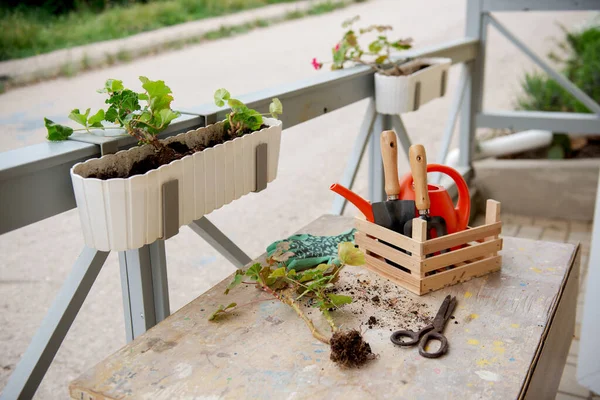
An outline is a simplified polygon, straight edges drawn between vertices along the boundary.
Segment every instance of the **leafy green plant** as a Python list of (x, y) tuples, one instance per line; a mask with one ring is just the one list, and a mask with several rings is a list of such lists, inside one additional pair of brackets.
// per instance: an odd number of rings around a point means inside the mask
[[(225, 291), (225, 295), (242, 283), (255, 285), (259, 289), (267, 293), (279, 301), (292, 308), (305, 323), (315, 338), (325, 344), (332, 345), (332, 340), (343, 337), (346, 332), (340, 332), (330, 312), (354, 301), (351, 296), (337, 294), (332, 291), (340, 273), (346, 265), (362, 265), (365, 261), (364, 254), (350, 242), (339, 243), (337, 259), (329, 264), (321, 264), (313, 268), (299, 272), (288, 270), (277, 261), (272, 258), (267, 260), (269, 265), (254, 264), (246, 270), (238, 270)], [(319, 331), (311, 320), (303, 311), (300, 301), (305, 298), (310, 298), (309, 304), (313, 307), (319, 309), (331, 328), (332, 335), (331, 337)], [(235, 306), (224, 307), (221, 305), (208, 319), (212, 321), (217, 320)], [(361, 340), (363, 350), (368, 348), (368, 353), (363, 356), (371, 355), (369, 346)], [(348, 331), (348, 336), (357, 335), (356, 331)], [(348, 361), (343, 358), (338, 361), (343, 364)]]
[[(579, 31), (568, 32), (563, 28), (565, 35), (564, 41), (558, 43), (558, 49), (550, 53), (549, 57), (561, 66), (561, 72), (572, 82), (597, 102), (600, 102), (600, 26), (593, 26)], [(544, 73), (535, 72), (526, 73), (521, 83), (522, 94), (516, 98), (516, 108), (521, 110), (590, 113), (589, 109), (567, 91), (556, 81)], [(569, 157), (572, 153), (570, 139), (563, 133), (556, 133), (547, 154), (548, 158), (558, 159)]]
[(224, 128), (230, 137), (238, 137), (243, 135), (260, 129), (263, 125), (263, 115), (270, 115), (276, 119), (283, 111), (282, 103), (276, 98), (272, 99), (269, 108), (269, 114), (262, 114), (255, 110), (248, 108), (244, 103), (239, 100), (232, 98), (229, 92), (225, 89), (221, 88), (216, 91), (214, 95), (214, 101), (217, 106), (222, 107), (226, 104), (233, 110), (227, 114)]
[[(80, 131), (90, 132), (90, 129), (123, 129), (130, 135), (136, 138), (141, 143), (151, 144), (158, 150), (164, 150), (165, 146), (158, 139), (156, 135), (165, 129), (175, 118), (179, 117), (180, 113), (171, 109), (170, 105), (173, 99), (170, 88), (161, 80), (153, 81), (141, 75), (139, 78), (145, 91), (140, 93), (125, 88), (121, 80), (109, 79), (105, 82), (105, 86), (97, 92), (108, 94), (108, 99), (104, 102), (109, 105), (107, 109), (101, 109), (92, 115), (89, 108), (83, 113), (78, 109), (73, 109), (69, 115), (70, 119), (83, 126), (83, 128), (77, 129), (58, 124), (51, 120), (44, 118), (48, 139), (52, 141), (66, 140), (73, 132)], [(104, 123), (111, 123), (107, 127)]]
[[(403, 75), (404, 73), (397, 64), (390, 65), (392, 52), (404, 50), (411, 48), (412, 39), (408, 38), (404, 39), (390, 40), (387, 33), (393, 29), (390, 25), (371, 25), (365, 28), (355, 29), (352, 26), (359, 20), (360, 16), (356, 16), (343, 22), (342, 26), (346, 31), (341, 39), (332, 50), (332, 58), (331, 69), (335, 70), (344, 68), (345, 64), (349, 62), (358, 63), (370, 66), (379, 72), (388, 75)], [(361, 36), (366, 34), (376, 34), (375, 38), (370, 41), (366, 48), (362, 47), (359, 42)], [(323, 67), (323, 63), (313, 57), (312, 64), (315, 69), (319, 69)]]

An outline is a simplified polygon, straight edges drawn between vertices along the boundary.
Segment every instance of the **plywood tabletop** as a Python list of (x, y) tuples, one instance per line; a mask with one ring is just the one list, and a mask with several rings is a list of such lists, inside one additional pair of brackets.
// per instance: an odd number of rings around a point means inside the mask
[[(557, 306), (557, 301), (573, 264), (577, 248), (573, 245), (534, 241), (506, 237), (504, 243), (502, 271), (421, 296), (415, 295), (360, 267), (349, 267), (343, 271), (339, 284), (340, 289), (354, 295), (356, 303), (334, 312), (334, 318), (345, 328), (360, 328), (378, 358), (359, 369), (341, 369), (330, 361), (328, 347), (313, 338), (304, 324), (287, 306), (268, 299), (268, 295), (246, 285), (237, 288), (228, 295), (222, 294), (230, 279), (223, 281), (135, 340), (122, 348), (72, 382), (70, 392), (73, 399), (151, 399), (242, 398), (246, 399), (323, 398), (361, 399), (368, 398), (470, 398), (518, 398)], [(421, 328), (433, 316), (447, 294), (457, 295), (457, 308), (445, 331), (450, 345), (449, 353), (440, 359), (427, 359), (420, 356), (416, 347), (398, 348), (388, 340), (392, 330)], [(323, 216), (300, 232), (322, 235), (338, 234), (352, 227), (351, 218)], [(209, 322), (208, 317), (219, 305), (232, 303), (245, 304), (219, 322)], [(328, 327), (316, 310), (309, 315), (325, 333)], [(378, 322), (368, 325), (371, 316)]]

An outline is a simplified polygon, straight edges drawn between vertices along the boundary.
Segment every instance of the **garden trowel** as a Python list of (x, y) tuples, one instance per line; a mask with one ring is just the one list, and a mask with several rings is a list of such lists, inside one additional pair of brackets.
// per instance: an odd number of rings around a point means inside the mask
[[(417, 144), (409, 147), (409, 161), (414, 182), (415, 198), (416, 206), (418, 210), (419, 217), (427, 222), (427, 239), (432, 238), (431, 231), (435, 231), (435, 237), (440, 237), (447, 234), (447, 230), (446, 223), (443, 217), (438, 216), (430, 217), (430, 205), (429, 190), (427, 180), (427, 160), (424, 146)], [(405, 224), (404, 231), (404, 235), (412, 235), (412, 219)]]
[(380, 138), (385, 180), (385, 191), (387, 195), (387, 201), (372, 204), (372, 209), (375, 223), (386, 228), (402, 234), (404, 234), (404, 227), (407, 222), (412, 220), (416, 215), (416, 210), (415, 201), (409, 200), (399, 200), (400, 187), (399, 183), (397, 158), (398, 152), (396, 132), (389, 130), (382, 132)]

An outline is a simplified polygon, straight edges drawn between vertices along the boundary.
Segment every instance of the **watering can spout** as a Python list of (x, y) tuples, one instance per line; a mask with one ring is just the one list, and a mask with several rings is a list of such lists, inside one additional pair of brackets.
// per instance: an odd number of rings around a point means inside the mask
[(343, 197), (349, 201), (359, 209), (364, 215), (369, 222), (374, 222), (374, 217), (371, 204), (363, 198), (342, 185), (335, 183), (330, 186), (330, 189)]

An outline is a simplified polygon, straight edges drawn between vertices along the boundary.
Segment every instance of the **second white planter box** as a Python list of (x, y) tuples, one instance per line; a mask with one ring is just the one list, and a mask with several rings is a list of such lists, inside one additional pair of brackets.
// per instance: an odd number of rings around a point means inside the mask
[(375, 95), (377, 112), (384, 114), (400, 114), (416, 110), (422, 105), (436, 98), (444, 96), (446, 87), (448, 70), (451, 64), (451, 60), (447, 58), (421, 58), (401, 65), (402, 70), (417, 70), (409, 75), (397, 76), (389, 76), (378, 73), (375, 74)]
[[(141, 175), (137, 175), (124, 179), (119, 178), (104, 180), (89, 177), (99, 172), (113, 169), (128, 171), (132, 164), (154, 152), (153, 146), (145, 145), (76, 164), (71, 169), (72, 182), (86, 245), (102, 251), (120, 251), (138, 248), (164, 237), (162, 185), (167, 181), (178, 180), (179, 217), (178, 226), (186, 225), (246, 194), (256, 190), (256, 147), (262, 143), (267, 143), (267, 182), (273, 181), (277, 174), (282, 127), (281, 121), (265, 117), (264, 122), (268, 127), (263, 129), (189, 155)], [(191, 148), (200, 145), (206, 146), (212, 141), (219, 141), (223, 136), (223, 122), (184, 133), (164, 140), (166, 144), (177, 141), (187, 144)]]

